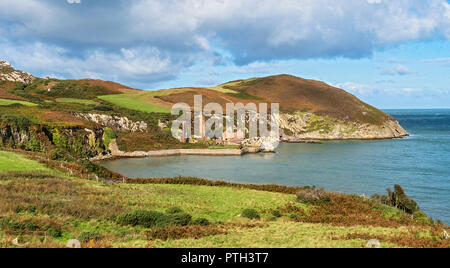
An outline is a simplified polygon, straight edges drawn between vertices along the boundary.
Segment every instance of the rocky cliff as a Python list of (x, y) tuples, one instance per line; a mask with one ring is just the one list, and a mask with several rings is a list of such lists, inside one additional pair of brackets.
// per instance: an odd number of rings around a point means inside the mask
[(290, 114), (280, 114), (280, 127), (282, 139), (284, 141), (313, 140), (327, 140), (372, 139), (383, 139), (400, 138), (408, 135), (408, 134), (399, 123), (398, 121), (393, 118), (386, 119), (382, 124), (373, 124), (357, 122), (348, 122), (327, 116), (319, 116), (313, 113), (301, 112)]
[(101, 114), (97, 114), (89, 113), (90, 114), (82, 113), (73, 113), (77, 117), (98, 124), (104, 127), (108, 127), (118, 131), (145, 132), (148, 127), (147, 123), (141, 121), (135, 122), (126, 118), (128, 117), (113, 116)]
[(188, 88), (168, 90), (163, 90), (154, 105), (159, 105), (162, 100), (168, 108), (175, 103), (181, 102), (186, 103), (193, 107), (194, 95), (202, 95), (204, 104), (212, 102), (220, 104), (225, 112), (227, 103), (242, 103), (246, 105), (252, 103), (258, 105), (262, 103), (270, 104), (278, 102), (281, 114), (280, 123), (284, 140), (314, 139), (328, 140), (351, 139), (386, 139), (403, 137), (408, 134), (395, 119), (382, 111), (362, 101), (355, 96), (341, 89), (332, 86), (320, 81), (305, 79), (289, 75), (278, 75), (267, 77), (233, 81), (215, 87), (205, 88)]
[(69, 160), (80, 159), (88, 157), (93, 157), (106, 152), (107, 150), (103, 144), (104, 130), (101, 128), (90, 129), (79, 127), (56, 128), (43, 125), (31, 124), (21, 121), (17, 122), (3, 118), (0, 121), (0, 147), (4, 147), (18, 149), (23, 149), (29, 151), (45, 152), (49, 158)]
[(35, 77), (30, 74), (29, 73), (17, 70), (14, 69), (9, 62), (0, 60), (0, 80), (14, 82), (20, 82), (26, 84), (30, 83), (31, 81), (35, 79)]

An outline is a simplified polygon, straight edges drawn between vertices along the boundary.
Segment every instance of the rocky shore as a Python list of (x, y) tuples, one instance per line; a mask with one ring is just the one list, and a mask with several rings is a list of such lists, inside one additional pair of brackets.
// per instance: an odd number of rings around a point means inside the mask
[(281, 139), (284, 142), (306, 141), (341, 140), (367, 140), (388, 139), (401, 138), (409, 135), (407, 131), (400, 125), (398, 121), (393, 118), (385, 121), (381, 124), (373, 124), (353, 122), (346, 122), (328, 117), (324, 116), (320, 116), (310, 113), (297, 113), (293, 114), (280, 114), (280, 128), (282, 132)]
[(90, 159), (92, 161), (101, 161), (114, 159), (119, 158), (133, 158), (156, 157), (178, 156), (183, 155), (193, 155), (216, 156), (241, 156), (245, 154), (253, 153), (257, 153), (261, 152), (261, 149), (256, 147), (249, 147), (241, 149), (174, 149), (153, 151), (145, 152), (141, 151), (131, 152), (124, 152), (119, 149), (117, 144), (115, 140), (112, 140), (109, 146), (111, 153), (107, 155), (98, 156)]

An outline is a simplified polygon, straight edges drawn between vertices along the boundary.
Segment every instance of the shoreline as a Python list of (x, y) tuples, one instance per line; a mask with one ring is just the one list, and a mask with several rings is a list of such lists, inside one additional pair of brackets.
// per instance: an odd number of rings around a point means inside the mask
[(246, 148), (242, 149), (173, 149), (163, 150), (144, 152), (117, 152), (113, 154), (91, 158), (90, 161), (94, 162), (98, 162), (102, 161), (123, 159), (130, 158), (162, 157), (175, 156), (189, 155), (212, 156), (241, 156), (246, 154), (257, 153), (263, 153), (257, 148)]
[[(113, 143), (111, 147), (112, 154), (91, 158), (90, 161), (94, 162), (98, 162), (131, 158), (163, 157), (188, 155), (211, 156), (242, 156), (247, 154), (270, 153), (276, 153), (274, 152), (264, 152), (255, 147), (248, 147), (241, 149), (175, 149), (159, 150), (146, 152), (142, 151), (128, 152), (123, 152), (119, 150), (117, 144)], [(393, 138), (364, 139), (333, 139), (289, 140), (282, 140), (281, 143), (294, 144), (314, 144), (319, 145), (324, 143), (322, 142), (333, 141), (358, 141), (385, 140), (402, 139), (410, 135), (405, 135), (405, 136)]]

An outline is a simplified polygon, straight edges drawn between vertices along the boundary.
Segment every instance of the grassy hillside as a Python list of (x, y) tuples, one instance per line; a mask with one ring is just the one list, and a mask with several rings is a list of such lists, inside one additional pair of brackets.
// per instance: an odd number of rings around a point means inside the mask
[(30, 102), (17, 100), (1, 99), (0, 100), (0, 106), (6, 106), (14, 104), (20, 104), (26, 106), (36, 106), (38, 105)]
[[(227, 103), (242, 103), (246, 104), (249, 102), (280, 103), (280, 109), (284, 112), (292, 113), (297, 112), (308, 112), (321, 116), (326, 116), (346, 122), (355, 122), (381, 125), (391, 117), (379, 110), (361, 101), (354, 96), (342, 90), (318, 81), (309, 80), (287, 75), (278, 75), (269, 77), (232, 81), (215, 87), (205, 88), (180, 88), (147, 92), (130, 88), (113, 82), (89, 79), (79, 80), (35, 79), (28, 85), (10, 82), (0, 82), (0, 105), (6, 105), (12, 103), (19, 103), (25, 105), (31, 105), (36, 104), (41, 106), (69, 112), (77, 111), (113, 114), (124, 113), (131, 114), (135, 111), (145, 113), (168, 114), (175, 103), (183, 102), (193, 106), (194, 95), (202, 95), (204, 104), (214, 102), (221, 104), (224, 108)], [(14, 101), (26, 101), (24, 102), (11, 102)]]
[(280, 109), (284, 112), (292, 113), (297, 112), (308, 112), (323, 116), (328, 116), (339, 120), (379, 125), (392, 117), (383, 112), (363, 102), (354, 96), (340, 89), (331, 86), (319, 81), (304, 79), (288, 75), (279, 75), (267, 77), (233, 81), (215, 87), (203, 88), (185, 88), (162, 90), (155, 92), (134, 92), (127, 94), (100, 96), (99, 98), (124, 108), (147, 112), (159, 112), (168, 113), (173, 104), (183, 102), (193, 106), (194, 95), (202, 95), (204, 103), (214, 102), (221, 104), (225, 109), (225, 104), (230, 102), (247, 104), (249, 102), (280, 103)]
[(105, 101), (109, 102), (113, 104), (127, 109), (140, 111), (150, 113), (170, 113), (169, 109), (159, 106), (157, 102), (149, 100), (148, 97), (152, 96), (152, 93), (141, 93), (139, 94), (123, 94), (111, 95), (99, 96), (99, 98)]
[[(330, 201), (316, 204), (300, 203), (293, 194), (254, 190), (243, 187), (189, 185), (185, 184), (103, 184), (93, 180), (61, 176), (59, 171), (53, 171), (32, 160), (25, 160), (24, 156), (10, 152), (0, 152), (0, 230), (0, 246), (5, 247), (18, 247), (10, 242), (16, 237), (24, 247), (64, 247), (68, 239), (79, 238), (85, 247), (364, 247), (368, 239), (378, 238), (384, 247), (450, 247), (449, 240), (441, 240), (442, 231), (448, 227), (431, 223), (427, 221), (412, 220), (409, 216), (395, 209), (361, 197), (337, 194), (330, 194)], [(132, 215), (136, 215), (135, 210), (150, 211), (160, 219), (158, 224), (150, 228), (141, 221), (136, 226), (124, 224)], [(179, 207), (183, 212), (174, 211), (173, 207)], [(259, 217), (250, 220), (250, 215)], [(43, 172), (50, 175), (42, 176)]]
[(12, 152), (0, 151), (0, 174), (3, 174), (11, 172), (30, 172), (46, 174), (62, 174), (59, 172), (57, 172), (44, 166), (44, 165), (28, 159), (22, 155)]

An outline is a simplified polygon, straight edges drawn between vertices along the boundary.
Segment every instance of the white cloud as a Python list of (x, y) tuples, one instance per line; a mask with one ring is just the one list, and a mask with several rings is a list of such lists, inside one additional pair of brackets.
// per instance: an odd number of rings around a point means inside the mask
[(414, 74), (417, 73), (413, 71), (408, 67), (404, 65), (400, 64), (396, 64), (396, 65), (390, 68), (386, 68), (381, 70), (381, 74), (386, 75), (399, 75), (401, 76)]
[(378, 91), (378, 87), (377, 87), (370, 85), (360, 83), (350, 82), (345, 82), (343, 83), (339, 83), (332, 86), (334, 86), (345, 90), (349, 92), (358, 96), (368, 96), (372, 95)]
[[(42, 76), (51, 76), (59, 78), (92, 78), (126, 82), (130, 85), (138, 87), (140, 86), (144, 87), (162, 80), (172, 78), (184, 67), (185, 62), (191, 61), (187, 58), (176, 61), (156, 48), (146, 47), (125, 48), (116, 53), (109, 53), (102, 50), (93, 50), (88, 52), (86, 57), (75, 57), (71, 56), (68, 50), (64, 48), (52, 45), (47, 45), (39, 42), (20, 46), (13, 46), (4, 41), (0, 40), (0, 58), (12, 58), (14, 66)], [(42, 70), (47, 70), (47, 74)]]
[(378, 96), (382, 96), (386, 98), (393, 97), (397, 98), (401, 97), (410, 96), (414, 96), (418, 97), (423, 96), (431, 96), (435, 97), (441, 95), (447, 94), (448, 95), (450, 91), (437, 88), (430, 89), (426, 88), (416, 87), (412, 87), (396, 86), (390, 81), (385, 81), (375, 85), (362, 83), (348, 82), (339, 83), (332, 85), (334, 86), (343, 89), (352, 94), (356, 95), (357, 97), (364, 98)]
[(441, 58), (427, 59), (419, 61), (419, 63), (450, 63), (450, 57), (448, 58)]
[(81, 0), (67, 0), (67, 3), (72, 4), (81, 4)]
[[(65, 49), (67, 53), (54, 55), (66, 60), (77, 60), (83, 62), (91, 58), (96, 62), (110, 62), (101, 58), (115, 59), (121, 62), (120, 68), (129, 76), (128, 80), (135, 79), (134, 75), (148, 72), (143, 65), (148, 64), (159, 73), (167, 71), (166, 77), (173, 77), (179, 69), (204, 60), (228, 59), (226, 63), (235, 63), (243, 68), (236, 67), (237, 72), (260, 65), (275, 60), (346, 57), (357, 58), (369, 56), (376, 50), (406, 42), (450, 37), (450, 6), (446, 0), (347, 0), (343, 1), (327, 0), (256, 0), (234, 1), (212, 0), (138, 0), (92, 1), (70, 0), (57, 2), (50, 0), (33, 1), (25, 0), (1, 0), (0, 8), (0, 34), (12, 46), (40, 43), (48, 47), (56, 46)], [(143, 55), (126, 58), (130, 51), (134, 51), (138, 48)], [(117, 75), (109, 66), (101, 69), (111, 76)], [(408, 70), (397, 65), (397, 74), (407, 74)], [(89, 72), (95, 71), (88, 65), (77, 67)], [(76, 8), (68, 7), (67, 3), (83, 3)], [(51, 73), (60, 70), (40, 65)], [(7, 58), (13, 62), (17, 56), (11, 55)]]

